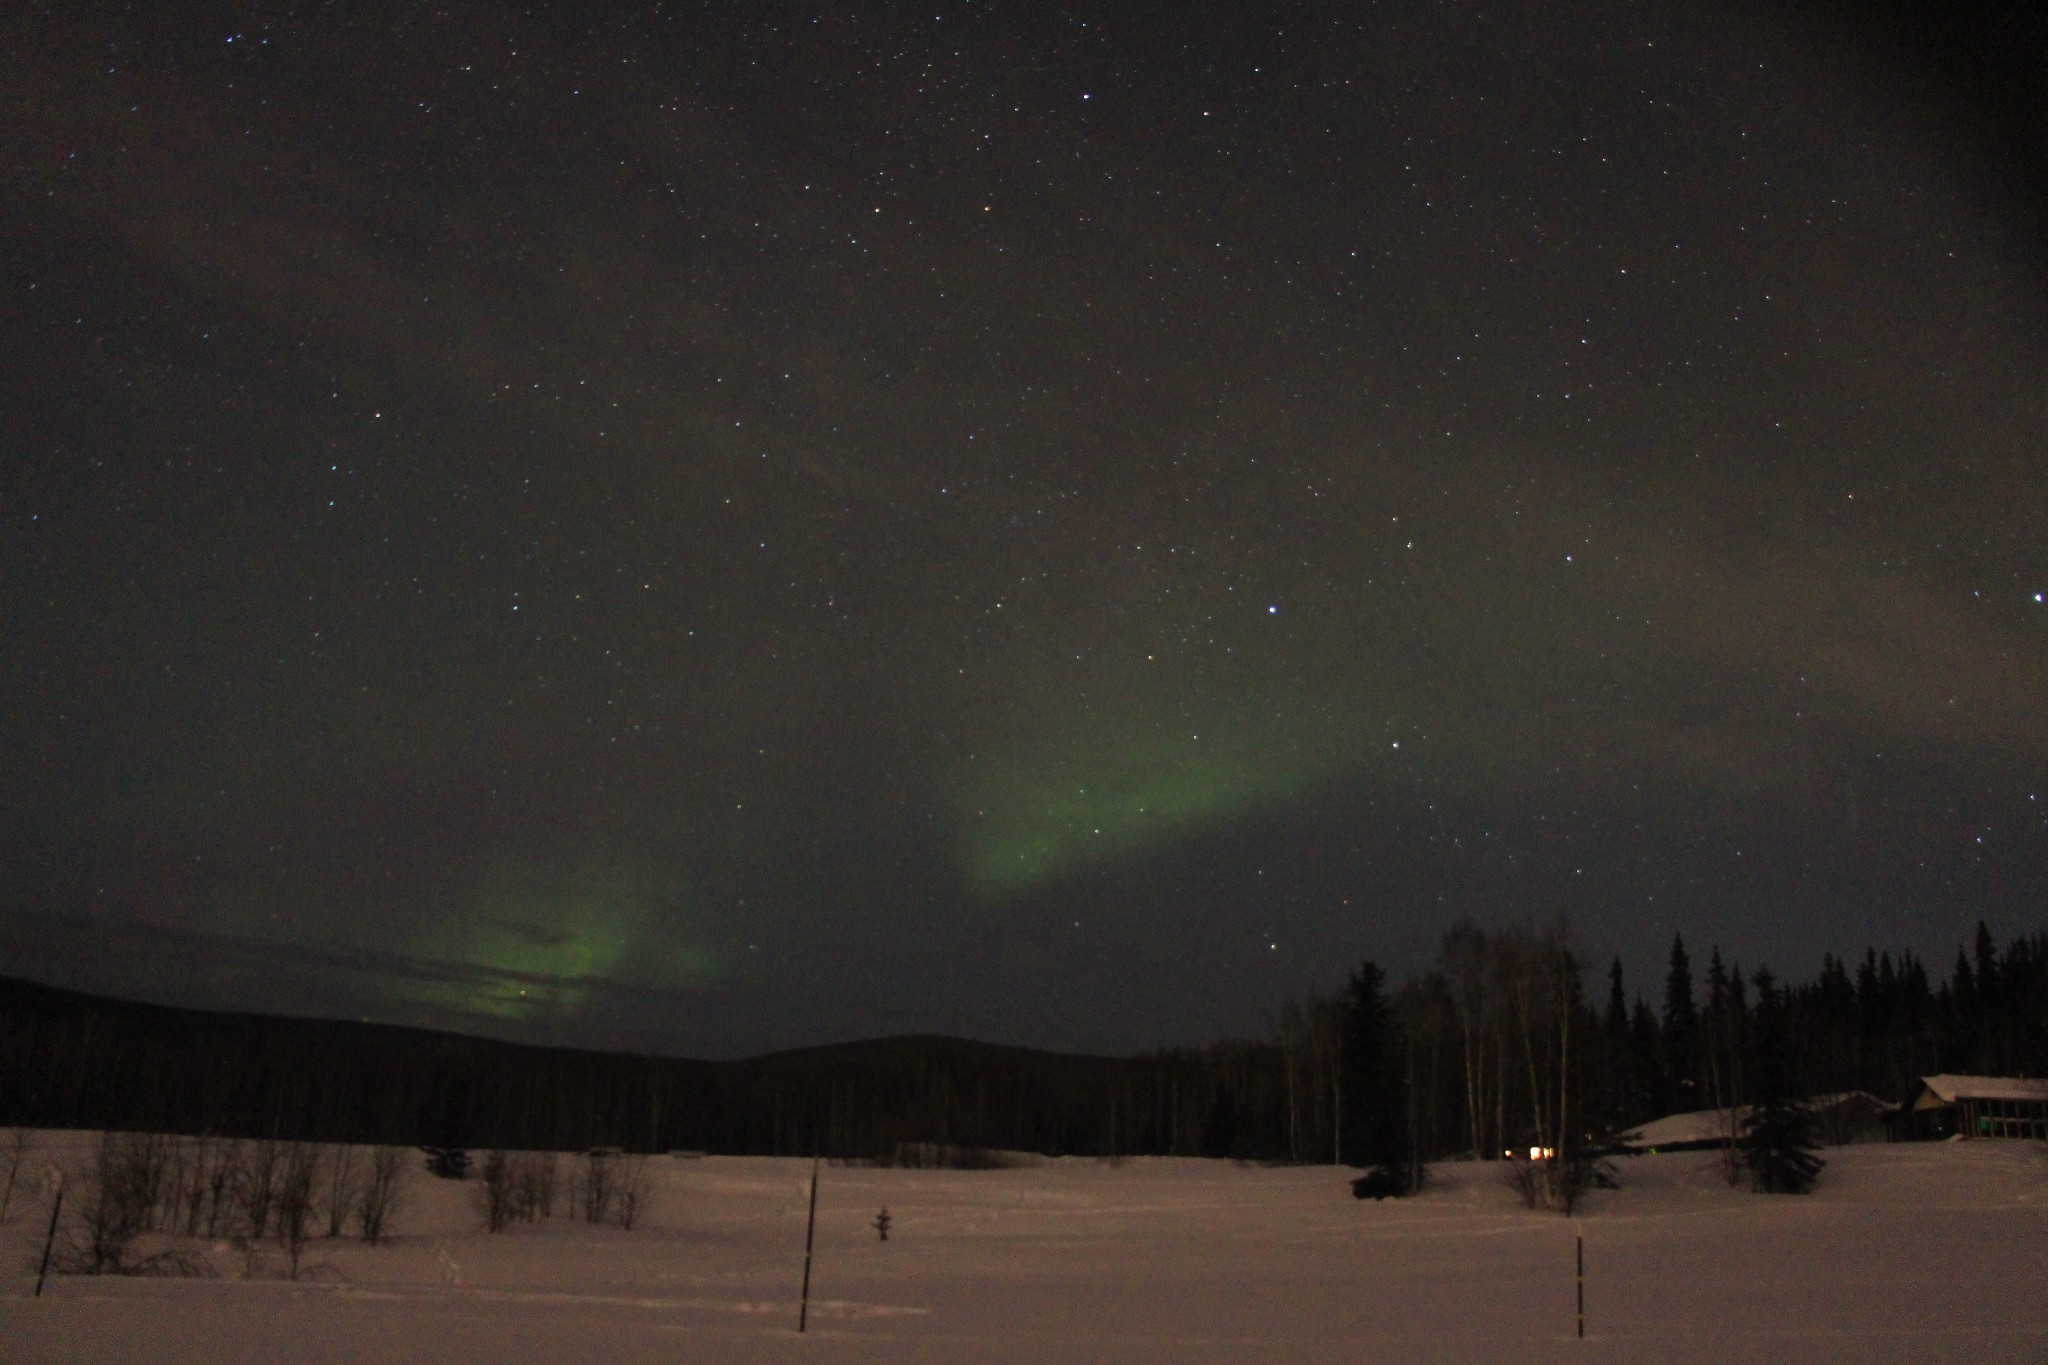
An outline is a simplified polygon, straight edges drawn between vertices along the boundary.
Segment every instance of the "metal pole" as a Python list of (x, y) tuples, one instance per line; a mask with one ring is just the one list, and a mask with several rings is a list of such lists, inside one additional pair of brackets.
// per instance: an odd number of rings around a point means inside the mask
[(807, 1321), (808, 1297), (813, 1252), (818, 1181), (819, 1160), (815, 1155), (810, 1190), (805, 1253), (798, 1330), (800, 1334), (805, 1333)]
[(1576, 1236), (1577, 1279), (1577, 1334), (1582, 1340), (1585, 1336), (1585, 1274), (1583, 1232), (1581, 1227)]
[(57, 1229), (64, 1195), (64, 1187), (60, 1176), (57, 1182), (56, 1191), (42, 1255), (34, 1297), (40, 1297), (43, 1290), (51, 1258), (55, 1233)]

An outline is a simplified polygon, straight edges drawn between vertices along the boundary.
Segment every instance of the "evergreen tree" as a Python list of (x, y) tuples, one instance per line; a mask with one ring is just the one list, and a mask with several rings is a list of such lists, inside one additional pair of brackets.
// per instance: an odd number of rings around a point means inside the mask
[(1730, 973), (1723, 1026), (1725, 1033), (1725, 1049), (1730, 1071), (1729, 1090), (1730, 1102), (1739, 1105), (1746, 1099), (1745, 1079), (1750, 1021), (1743, 974), (1738, 961)]
[(1241, 1156), (1236, 1106), (1228, 1085), (1218, 1087), (1201, 1136), (1201, 1155), (1212, 1158), (1229, 1158)]
[(1693, 984), (1689, 962), (1681, 936), (1675, 936), (1670, 958), (1662, 1023), (1666, 1078), (1669, 1086), (1668, 1106), (1682, 1110), (1696, 1108), (1697, 1082), (1701, 1067), (1699, 1017), (1693, 994)]
[(1602, 1023), (1605, 1065), (1603, 1078), (1605, 1110), (1599, 1117), (1600, 1126), (1610, 1132), (1636, 1121), (1641, 1105), (1640, 1084), (1635, 1072), (1628, 1006), (1621, 963), (1617, 956), (1610, 967), (1610, 992)]
[(1957, 1006), (1967, 1012), (1974, 1009), (1977, 997), (1976, 975), (1967, 954), (1959, 945), (1952, 980), (1952, 988)]
[(1966, 953), (1959, 945), (1948, 1001), (1947, 1010), (1952, 1054), (1962, 1062), (1960, 1069), (1976, 1069), (1982, 1050), (1982, 1010), (1976, 983), (1977, 976)]
[(1986, 924), (1981, 919), (1976, 929), (1975, 946), (1977, 965), (1976, 975), (1979, 994), (1987, 1006), (1995, 1006), (1998, 999), (1999, 962), (1995, 944)]
[(1755, 977), (1757, 1003), (1752, 1019), (1750, 1080), (1758, 1102), (1743, 1123), (1741, 1154), (1756, 1192), (1803, 1193), (1811, 1191), (1825, 1162), (1818, 1155), (1816, 1125), (1810, 1110), (1790, 1091), (1791, 1051), (1785, 998), (1768, 970), (1759, 970)]
[(1639, 1107), (1635, 1117), (1636, 1121), (1648, 1120), (1672, 1112), (1670, 1088), (1663, 1061), (1664, 1048), (1657, 1017), (1643, 998), (1638, 996), (1631, 1016), (1630, 1037), (1635, 1072), (1640, 1088)]
[(1733, 1109), (1744, 1102), (1741, 1076), (1745, 1050), (1742, 1043), (1747, 1007), (1739, 963), (1732, 972), (1724, 966), (1717, 946), (1711, 951), (1708, 973), (1708, 1001), (1703, 1020), (1706, 1069), (1710, 1080), (1711, 1101), (1716, 1108)]
[(1350, 978), (1344, 997), (1341, 1106), (1339, 1113), (1343, 1153), (1348, 1164), (1369, 1169), (1369, 1174), (1353, 1184), (1358, 1197), (1408, 1194), (1420, 1185), (1420, 1170), (1409, 1142), (1409, 1099), (1398, 1020), (1386, 997), (1384, 973), (1370, 960), (1363, 962)]
[(1864, 961), (1859, 967), (1856, 980), (1856, 997), (1861, 1030), (1866, 1039), (1879, 1033), (1883, 1022), (1880, 1008), (1876, 953), (1874, 948), (1867, 948)]
[(1729, 995), (1729, 975), (1723, 963), (1717, 945), (1711, 950), (1707, 975), (1708, 999), (1706, 1014), (1709, 1020), (1717, 1020), (1725, 1014)]
[(2000, 1043), (2009, 1030), (2005, 1025), (1999, 956), (1987, 926), (1980, 920), (1975, 935), (1975, 977), (1976, 999), (1968, 1037), (1958, 1040), (1958, 1054), (1969, 1058), (1972, 1068), (1988, 1074), (2002, 1074), (2015, 1061)]

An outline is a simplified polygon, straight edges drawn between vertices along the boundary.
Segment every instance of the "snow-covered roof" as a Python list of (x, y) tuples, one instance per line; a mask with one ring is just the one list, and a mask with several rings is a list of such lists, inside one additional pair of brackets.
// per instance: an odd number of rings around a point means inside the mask
[(1722, 1140), (1728, 1135), (1728, 1114), (1723, 1110), (1712, 1109), (1665, 1116), (1617, 1135), (1619, 1141), (1629, 1145), (1655, 1148), (1690, 1143)]
[[(1631, 1146), (1654, 1148), (1724, 1140), (1729, 1134), (1729, 1112), (1719, 1108), (1667, 1116), (1619, 1133), (1616, 1140)], [(1802, 1101), (1803, 1107), (1816, 1114), (1822, 1114), (1859, 1100), (1875, 1112), (1887, 1112), (1897, 1107), (1864, 1091), (1847, 1091), (1814, 1096)], [(1750, 1112), (1750, 1107), (1744, 1106), (1733, 1113), (1737, 1131)]]
[(1922, 1078), (1924, 1086), (1943, 1104), (1952, 1104), (1962, 1100), (2011, 1100), (2048, 1102), (2048, 1079), (2039, 1079), (1942, 1074)]

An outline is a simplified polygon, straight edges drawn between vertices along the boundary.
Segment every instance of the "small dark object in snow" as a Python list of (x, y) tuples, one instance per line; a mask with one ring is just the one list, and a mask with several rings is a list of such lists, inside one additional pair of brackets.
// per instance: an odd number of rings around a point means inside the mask
[(1814, 1120), (1810, 1111), (1801, 1104), (1778, 1102), (1759, 1106), (1758, 1110), (1744, 1119), (1740, 1142), (1743, 1160), (1751, 1173), (1753, 1189), (1758, 1192), (1803, 1194), (1812, 1191), (1826, 1162), (1818, 1155)]
[(878, 1233), (881, 1242), (887, 1242), (892, 1219), (887, 1208), (883, 1207), (873, 1221), (873, 1225)]
[(428, 1172), (443, 1179), (462, 1180), (466, 1178), (471, 1162), (470, 1154), (464, 1149), (449, 1147), (424, 1147)]
[(1399, 1174), (1382, 1168), (1376, 1168), (1353, 1180), (1351, 1186), (1354, 1197), (1361, 1200), (1369, 1198), (1380, 1200), (1390, 1197), (1401, 1197), (1409, 1193), (1405, 1183)]

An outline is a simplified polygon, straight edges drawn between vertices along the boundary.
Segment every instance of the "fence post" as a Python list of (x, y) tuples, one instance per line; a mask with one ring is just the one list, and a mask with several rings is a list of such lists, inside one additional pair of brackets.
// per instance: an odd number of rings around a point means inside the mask
[(34, 1296), (39, 1298), (43, 1290), (50, 1262), (64, 1195), (64, 1187), (62, 1170), (52, 1167), (55, 1189), (55, 1196), (46, 1236), (45, 1246), (42, 1253)]
[(1582, 1340), (1585, 1336), (1585, 1268), (1582, 1225), (1576, 1230), (1577, 1336)]
[(801, 1335), (806, 1330), (809, 1289), (813, 1251), (818, 1182), (819, 1159), (814, 1154), (814, 1160), (809, 1199), (809, 1205), (798, 1331)]

